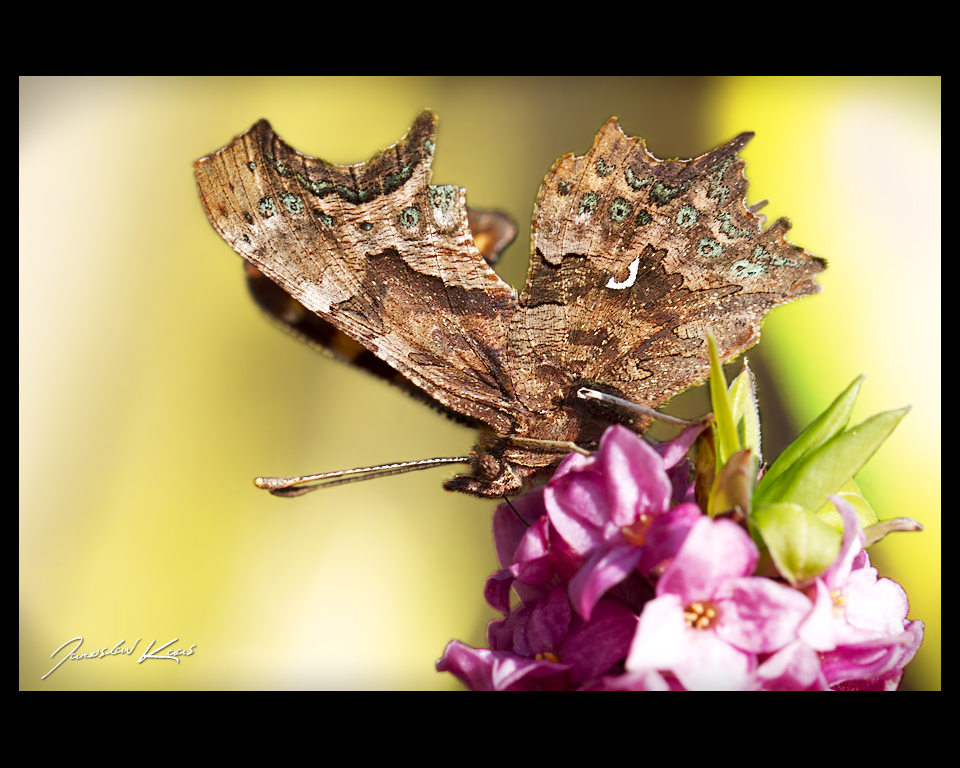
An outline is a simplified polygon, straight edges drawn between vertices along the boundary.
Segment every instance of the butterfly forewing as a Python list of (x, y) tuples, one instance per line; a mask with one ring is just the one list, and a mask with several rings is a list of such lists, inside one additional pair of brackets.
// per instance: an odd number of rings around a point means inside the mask
[(644, 140), (625, 136), (614, 119), (605, 124), (589, 154), (561, 157), (543, 183), (536, 204), (531, 268), (520, 304), (533, 339), (544, 326), (559, 328), (550, 346), (555, 364), (571, 376), (616, 389), (626, 398), (654, 408), (709, 374), (704, 338), (709, 328), (717, 337), (722, 359), (729, 359), (758, 341), (761, 318), (771, 307), (820, 290), (813, 278), (825, 263), (784, 240), (785, 222), (781, 221), (763, 231), (759, 218), (745, 208), (744, 162), (736, 155), (753, 134), (744, 134), (711, 153), (693, 160), (660, 161), (647, 151)]
[[(458, 422), (478, 426), (474, 418), (449, 408), (433, 398), (398, 371), (346, 333), (318, 314), (310, 311), (250, 262), (244, 262), (248, 287), (257, 305), (275, 324), (324, 353), (350, 364), (392, 384)], [(501, 212), (467, 208), (469, 228), (476, 246), (488, 264), (495, 264), (503, 250), (516, 238), (517, 227), (510, 218)]]
[(222, 150), (197, 163), (197, 175), (208, 216), (221, 234), (242, 256), (305, 307), (355, 339), (443, 405), (506, 431), (510, 430), (511, 376), (505, 368), (506, 330), (516, 306), (516, 293), (495, 274), (474, 246), (468, 225), (463, 190), (450, 186), (429, 185), (436, 121), (433, 115), (425, 112), (402, 141), (360, 166), (334, 166), (298, 153), (286, 145), (263, 120)]

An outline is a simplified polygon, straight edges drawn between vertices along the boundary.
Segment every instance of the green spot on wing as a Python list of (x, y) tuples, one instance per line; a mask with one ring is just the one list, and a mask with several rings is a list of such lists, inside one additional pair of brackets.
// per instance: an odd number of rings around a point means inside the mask
[(370, 189), (354, 189), (341, 185), (336, 185), (335, 189), (338, 195), (345, 201), (353, 204), (357, 204), (368, 201), (377, 195)]
[(677, 214), (676, 221), (677, 225), (686, 228), (690, 227), (696, 224), (699, 218), (699, 215), (696, 209), (691, 206), (687, 205), (680, 208)]
[(418, 224), (420, 216), (419, 210), (415, 207), (408, 207), (399, 215), (398, 220), (400, 225), (406, 228), (410, 228), (414, 227)]
[(598, 158), (596, 165), (597, 174), (602, 177), (607, 176), (615, 170), (615, 166), (609, 165), (605, 162), (603, 158)]
[(627, 167), (624, 173), (625, 179), (630, 186), (634, 189), (639, 190), (648, 185), (653, 183), (654, 179), (651, 177), (641, 179), (636, 176), (631, 168)]
[(661, 182), (656, 182), (650, 191), (649, 196), (652, 201), (659, 205), (663, 205), (669, 202), (689, 187), (692, 182), (688, 181), (676, 187), (672, 187)]
[(731, 265), (730, 270), (735, 277), (752, 277), (764, 274), (768, 271), (768, 266), (761, 264), (757, 264), (745, 259), (741, 259)]
[(731, 221), (731, 217), (729, 213), (724, 213), (717, 216), (717, 219), (721, 222), (719, 231), (732, 239), (743, 237), (752, 237), (753, 233), (748, 230), (738, 229)]
[(395, 173), (386, 175), (382, 180), (384, 194), (389, 194), (403, 185), (411, 176), (414, 169), (421, 159), (419, 153), (414, 152), (411, 157), (410, 162)]
[(631, 215), (633, 207), (631, 203), (623, 198), (617, 197), (610, 206), (610, 215), (613, 220), (621, 224)]
[(797, 266), (797, 262), (774, 253), (770, 253), (761, 246), (757, 246), (752, 253), (752, 260), (755, 262), (768, 262), (774, 266)]
[(715, 173), (710, 182), (707, 194), (708, 198), (719, 198), (721, 206), (725, 204), (727, 196), (729, 192), (729, 188), (723, 184), (723, 175), (732, 162), (732, 158), (728, 157), (714, 169)]
[(300, 184), (311, 193), (315, 195), (320, 196), (333, 191), (334, 187), (332, 182), (321, 180), (315, 182), (308, 179), (299, 172), (296, 177)]
[(697, 253), (701, 256), (708, 258), (717, 258), (722, 254), (723, 250), (722, 246), (714, 238), (708, 237), (703, 237), (700, 241), (697, 248)]
[(264, 155), (279, 175), (284, 176), (288, 173), (288, 168), (278, 162), (273, 154), (269, 149), (264, 149)]
[(272, 197), (267, 196), (260, 199), (258, 206), (260, 213), (264, 218), (268, 218), (274, 215), (277, 209), (274, 201)]
[(579, 214), (584, 215), (582, 214), (592, 215), (596, 208), (598, 201), (598, 197), (595, 193), (587, 192), (581, 199), (579, 210)]
[(456, 196), (456, 188), (451, 185), (430, 185), (428, 192), (428, 198), (432, 206), (439, 211), (447, 211), (453, 207)]
[(301, 214), (304, 210), (304, 206), (302, 198), (289, 192), (285, 192), (280, 195), (280, 200), (283, 206), (292, 214)]

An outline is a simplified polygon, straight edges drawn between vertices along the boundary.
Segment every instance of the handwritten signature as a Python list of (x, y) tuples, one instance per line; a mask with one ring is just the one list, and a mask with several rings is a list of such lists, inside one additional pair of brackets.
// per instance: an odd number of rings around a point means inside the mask
[[(40, 679), (45, 679), (67, 660), (95, 659), (121, 655), (132, 656), (142, 637), (138, 639), (131, 647), (122, 647), (126, 640), (121, 640), (111, 650), (108, 646), (89, 653), (76, 653), (84, 641), (82, 637), (75, 637), (65, 642), (50, 655), (52, 659), (68, 645), (75, 642), (75, 646), (48, 672)], [(166, 654), (160, 655), (163, 651), (176, 642), (179, 638), (175, 638), (155, 650), (152, 650), (157, 640), (152, 641), (137, 661), (138, 665), (148, 659), (167, 660), (173, 660), (179, 664), (181, 656), (192, 656), (197, 645), (193, 643), (187, 651), (180, 648), (167, 650)]]

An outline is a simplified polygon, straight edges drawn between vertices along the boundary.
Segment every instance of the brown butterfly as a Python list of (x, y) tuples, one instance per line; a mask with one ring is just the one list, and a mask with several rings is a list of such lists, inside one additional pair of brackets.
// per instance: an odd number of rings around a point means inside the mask
[(445, 481), (445, 488), (491, 498), (517, 494), (531, 477), (555, 466), (573, 445), (592, 450), (605, 428), (616, 421), (641, 432), (648, 419), (577, 397), (582, 386), (654, 408), (708, 375), (705, 333), (713, 331), (724, 361), (756, 343), (762, 316), (774, 306), (821, 290), (814, 278), (827, 264), (784, 239), (790, 224), (783, 218), (764, 228), (764, 218), (745, 206), (744, 162), (736, 155), (753, 134), (745, 133), (715, 151), (692, 160), (660, 161), (647, 151), (644, 140), (626, 136), (613, 118), (602, 128), (588, 154), (559, 158), (543, 182), (536, 202), (530, 269), (520, 297), (489, 265), (516, 232), (503, 215), (468, 210), (463, 188), (430, 184), (437, 120), (426, 110), (402, 140), (363, 164), (339, 167), (294, 151), (262, 120), (223, 149), (196, 162), (195, 171), (208, 218), (223, 238), (246, 260), (253, 297), (271, 317), (307, 341), (397, 383), (447, 413), (481, 430), (470, 458), (471, 472)]

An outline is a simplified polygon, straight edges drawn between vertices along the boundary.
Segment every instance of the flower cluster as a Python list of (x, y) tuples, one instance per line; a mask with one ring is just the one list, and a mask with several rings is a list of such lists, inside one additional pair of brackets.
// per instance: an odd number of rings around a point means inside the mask
[[(870, 566), (859, 514), (843, 495), (831, 495), (833, 515), (839, 513), (843, 529), (819, 573), (800, 575), (786, 566), (793, 551), (765, 541), (748, 515), (707, 514), (705, 502), (697, 503), (688, 452), (705, 427), (690, 427), (672, 442), (653, 446), (620, 425), (608, 428), (597, 451), (588, 457), (574, 452), (564, 460), (548, 484), (497, 508), (492, 523), (500, 570), (486, 580), (485, 599), (504, 617), (489, 623), (486, 649), (476, 649), (452, 640), (436, 665), (475, 690), (893, 690), (922, 642), (923, 622), (907, 621), (908, 601), (903, 589)], [(768, 506), (775, 511), (787, 505), (780, 501)], [(511, 608), (511, 590), (518, 599)]]

